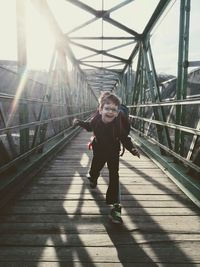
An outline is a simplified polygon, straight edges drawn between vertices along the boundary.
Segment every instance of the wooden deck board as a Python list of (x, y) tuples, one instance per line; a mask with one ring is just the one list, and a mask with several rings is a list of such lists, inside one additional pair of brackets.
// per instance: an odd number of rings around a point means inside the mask
[[(65, 234), (51, 234), (51, 240), (48, 234), (15, 234), (11, 235), (7, 234), (3, 234), (1, 237), (1, 246), (45, 246), (44, 245), (51, 247), (58, 246), (62, 247), (81, 246), (84, 244), (85, 246), (100, 247), (98, 246), (105, 247), (113, 247), (113, 242), (110, 238), (108, 234), (104, 233), (98, 234), (98, 233), (93, 235), (89, 234), (76, 234), (78, 235), (70, 234), (67, 235), (67, 241)], [(138, 244), (145, 244), (160, 243), (158, 242), (165, 243), (173, 243), (173, 244), (182, 242), (184, 239), (184, 242), (200, 242), (200, 234), (180, 234), (182, 233), (174, 234), (169, 234), (165, 236), (159, 233), (146, 233), (145, 238), (142, 233), (129, 233), (130, 237), (128, 239), (126, 234), (120, 233), (122, 234), (112, 234), (112, 238), (116, 245), (120, 245), (127, 244), (125, 245)]]
[(117, 267), (176, 266), (185, 267), (200, 266), (200, 211), (167, 176), (148, 158), (143, 153), (140, 160), (127, 152), (120, 160), (120, 178), (122, 197), (122, 216), (124, 222), (122, 226), (117, 226), (110, 223), (108, 216), (110, 209), (105, 202), (105, 196), (108, 180), (108, 170), (104, 168), (99, 179), (98, 188), (94, 190), (90, 189), (85, 175), (88, 171), (92, 154), (86, 147), (90, 134), (83, 132), (51, 162), (45, 168), (19, 196), (12, 204), (1, 212), (0, 221), (0, 266), (5, 267), (33, 266), (46, 267), (68, 266), (78, 267), (82, 266), (93, 267)]
[[(30, 256), (34, 259), (38, 258), (42, 261), (53, 261), (57, 260), (69, 262), (69, 263), (73, 261), (87, 262), (93, 259), (94, 262), (108, 262), (113, 263), (121, 261), (122, 262), (142, 262), (140, 263), (163, 262), (176, 263), (180, 262), (184, 263), (189, 262), (190, 264), (190, 257), (195, 258), (197, 263), (200, 261), (200, 256), (196, 249), (196, 242), (182, 242), (178, 244), (179, 249), (179, 253), (174, 253), (174, 249), (176, 248), (176, 245), (170, 244), (146, 244), (139, 246), (137, 244), (117, 246), (116, 247), (110, 246), (112, 247), (87, 247), (87, 251), (84, 246), (78, 247), (43, 247), (41, 250), (41, 247), (15, 247), (13, 246), (11, 250), (10, 247), (1, 247), (0, 260), (5, 260), (5, 257), (11, 258), (16, 262), (20, 257), (21, 261), (26, 261), (30, 260)], [(189, 257), (185, 255), (191, 255)], [(183, 256), (185, 256), (183, 261)]]

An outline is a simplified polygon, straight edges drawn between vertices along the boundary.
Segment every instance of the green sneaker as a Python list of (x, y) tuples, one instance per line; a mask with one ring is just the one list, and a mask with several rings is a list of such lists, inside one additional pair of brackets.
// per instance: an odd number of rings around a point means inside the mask
[(114, 204), (114, 206), (111, 210), (109, 217), (111, 219), (112, 223), (118, 224), (122, 224), (123, 222), (122, 218), (121, 217), (121, 208), (120, 204)]

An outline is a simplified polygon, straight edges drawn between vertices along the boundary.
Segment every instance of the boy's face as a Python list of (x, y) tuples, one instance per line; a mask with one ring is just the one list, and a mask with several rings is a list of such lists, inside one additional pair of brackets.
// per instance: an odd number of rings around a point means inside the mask
[(113, 121), (118, 115), (118, 106), (111, 102), (109, 103), (105, 103), (103, 107), (99, 110), (99, 112), (102, 116), (102, 121), (105, 123), (109, 123)]

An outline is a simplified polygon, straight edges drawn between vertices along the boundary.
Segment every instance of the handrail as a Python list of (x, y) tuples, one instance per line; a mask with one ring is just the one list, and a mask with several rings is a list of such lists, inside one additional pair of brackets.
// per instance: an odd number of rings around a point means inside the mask
[(94, 110), (92, 110), (88, 111), (79, 113), (76, 113), (68, 115), (57, 117), (45, 120), (33, 122), (28, 123), (14, 126), (8, 127), (7, 127), (0, 129), (0, 134), (7, 133), (8, 133), (13, 130), (18, 129), (24, 129), (34, 126), (38, 126), (49, 123), (50, 122), (54, 121), (58, 121), (68, 118), (82, 115), (87, 114), (94, 112)]
[(60, 107), (65, 106), (65, 104), (61, 104), (47, 101), (48, 100), (44, 100), (35, 98), (20, 98), (22, 97), (16, 98), (15, 95), (8, 94), (2, 93), (0, 93), (0, 99), (12, 99), (10, 100), (14, 99), (20, 102), (20, 103), (35, 102), (41, 104), (56, 106)]
[[(61, 104), (53, 102), (48, 102), (50, 101), (34, 98), (20, 98), (22, 97), (16, 98), (15, 95), (8, 94), (4, 93), (0, 93), (0, 99), (12, 99), (10, 100), (14, 99), (20, 102), (21, 103), (31, 102), (35, 103), (35, 102), (39, 104), (44, 104), (48, 106), (48, 105), (51, 106), (63, 107), (67, 105), (65, 104)], [(68, 105), (69, 108), (73, 107), (73, 105)]]
[(1, 167), (0, 168), (0, 173), (2, 173), (9, 168), (17, 163), (31, 155), (36, 151), (38, 150), (46, 144), (62, 135), (67, 132), (74, 129), (74, 127), (72, 126), (68, 128), (63, 130), (57, 134), (46, 140), (33, 148), (26, 152), (22, 154), (21, 154), (17, 157)]
[(191, 162), (193, 161), (188, 160), (176, 153), (172, 150), (161, 144), (159, 142), (145, 134), (132, 127), (131, 126), (131, 130), (133, 130), (133, 131), (138, 133), (140, 135), (145, 137), (145, 138), (150, 140), (150, 141), (158, 146), (170, 154), (174, 157), (178, 159), (178, 160), (182, 162), (186, 165), (190, 167), (198, 172), (200, 172), (200, 167), (196, 165), (193, 163)]
[(186, 132), (191, 133), (196, 135), (200, 135), (200, 130), (189, 127), (184, 126), (171, 123), (163, 122), (157, 120), (149, 119), (138, 116), (133, 115), (129, 115), (130, 118), (133, 118), (141, 120), (152, 123), (163, 126), (167, 126), (167, 127), (180, 130)]
[(200, 99), (199, 98), (197, 99), (192, 100), (190, 99), (186, 100), (188, 99), (172, 102), (163, 102), (153, 103), (149, 103), (133, 105), (128, 105), (128, 108), (132, 108), (135, 107), (133, 108), (142, 107), (154, 107), (159, 106), (157, 107), (162, 106), (168, 106), (185, 105), (195, 105), (200, 104)]

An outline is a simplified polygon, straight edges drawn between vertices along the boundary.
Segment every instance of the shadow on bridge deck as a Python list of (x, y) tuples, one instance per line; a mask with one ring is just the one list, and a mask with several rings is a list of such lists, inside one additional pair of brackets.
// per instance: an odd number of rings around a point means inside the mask
[(200, 230), (199, 210), (155, 164), (142, 153), (141, 159), (134, 157), (127, 151), (120, 161), (120, 177), (123, 208), (122, 212), (124, 224), (120, 226), (112, 225), (108, 218), (110, 207), (105, 204), (105, 196), (108, 180), (108, 173), (106, 168), (102, 170), (97, 189), (91, 191), (85, 178), (89, 166), (92, 152), (87, 150), (86, 145), (90, 135), (82, 131), (64, 150), (60, 152), (19, 196), (14, 202), (1, 213), (0, 228), (0, 266), (38, 266), (42, 267), (61, 266), (109, 267), (132, 266), (200, 266)]

